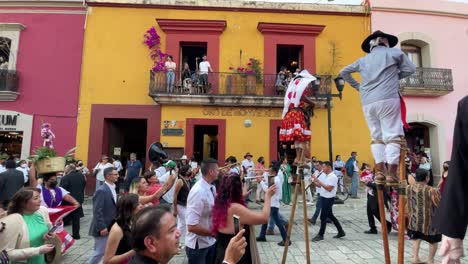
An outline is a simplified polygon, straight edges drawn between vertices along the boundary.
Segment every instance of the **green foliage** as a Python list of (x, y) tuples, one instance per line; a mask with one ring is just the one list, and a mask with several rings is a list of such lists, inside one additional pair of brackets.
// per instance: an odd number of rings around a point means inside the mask
[[(36, 162), (49, 158), (57, 157), (57, 152), (53, 149), (46, 147), (39, 147), (34, 150), (34, 155), (31, 155), (28, 159), (32, 160), (30, 161)], [(65, 160), (66, 158), (67, 163), (71, 163), (74, 159), (74, 155), (75, 153), (76, 147), (74, 147), (66, 152), (64, 156)]]

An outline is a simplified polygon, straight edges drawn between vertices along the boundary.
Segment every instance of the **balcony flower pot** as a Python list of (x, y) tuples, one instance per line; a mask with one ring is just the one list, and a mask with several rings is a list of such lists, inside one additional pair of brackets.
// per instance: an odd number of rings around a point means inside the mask
[(246, 76), (246, 95), (255, 95), (256, 93), (256, 87), (257, 79), (255, 74), (250, 74)]
[(156, 71), (158, 72), (154, 72), (154, 81), (156, 92), (166, 92), (166, 75), (164, 71)]
[(234, 94), (236, 85), (237, 85), (237, 76), (235, 74), (231, 74), (226, 76), (226, 89), (225, 93), (228, 95)]

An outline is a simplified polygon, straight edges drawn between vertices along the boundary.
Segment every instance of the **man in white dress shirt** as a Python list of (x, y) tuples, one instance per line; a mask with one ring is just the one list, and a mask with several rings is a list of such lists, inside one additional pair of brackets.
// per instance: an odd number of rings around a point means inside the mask
[(211, 231), (212, 225), (212, 208), (214, 204), (216, 192), (216, 188), (211, 183), (216, 180), (219, 172), (217, 161), (213, 159), (209, 159), (202, 162), (201, 166), (202, 178), (198, 181), (195, 184), (190, 191), (187, 203), (186, 222), (188, 231), (186, 235), (186, 252), (189, 264), (210, 264), (214, 263), (216, 255), (216, 239), (212, 235)]
[(314, 183), (321, 188), (320, 195), (322, 209), (320, 214), (321, 224), (319, 234), (311, 241), (316, 242), (323, 240), (327, 222), (328, 217), (334, 224), (338, 230), (338, 234), (333, 237), (336, 238), (340, 238), (345, 236), (345, 233), (341, 225), (338, 220), (333, 214), (332, 208), (333, 206), (336, 194), (337, 189), (338, 177), (334, 174), (331, 162), (325, 161), (322, 166), (323, 172), (327, 175), (321, 180), (314, 176)]

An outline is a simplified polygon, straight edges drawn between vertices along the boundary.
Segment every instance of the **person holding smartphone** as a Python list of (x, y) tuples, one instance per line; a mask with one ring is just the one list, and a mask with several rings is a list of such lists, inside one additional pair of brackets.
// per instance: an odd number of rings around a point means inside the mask
[[(282, 217), (279, 212), (280, 205), (280, 201), (282, 196), (282, 186), (284, 177), (282, 172), (280, 169), (281, 163), (277, 161), (272, 161), (269, 171), (269, 177), (274, 177), (270, 178), (268, 182), (262, 181), (262, 186), (265, 190), (269, 188), (267, 184), (270, 182), (270, 179), (273, 179), (274, 183), (274, 186), (278, 186), (275, 193), (271, 199), (270, 210), (270, 214), (276, 226), (279, 228), (282, 239), (278, 244), (280, 246), (284, 246), (286, 242), (286, 232), (285, 225), (289, 223), (282, 221)], [(266, 233), (268, 224), (266, 223), (262, 225), (261, 231), (259, 235), (256, 239), (256, 241), (266, 242)], [(265, 202), (265, 207), (267, 206)], [(291, 244), (291, 241), (288, 242)]]
[(235, 222), (239, 222), (238, 230), (245, 229), (245, 237), (247, 242), (247, 246), (244, 255), (238, 263), (259, 263), (259, 259), (254, 259), (259, 253), (252, 253), (253, 250), (256, 250), (253, 226), (267, 223), (269, 218), (270, 212), (271, 199), (275, 192), (276, 186), (273, 185), (266, 190), (265, 199), (265, 205), (261, 211), (254, 211), (247, 208), (243, 194), (242, 182), (238, 174), (232, 173), (227, 176), (223, 177), (218, 193), (215, 198), (215, 203), (212, 212), (212, 230), (216, 237), (217, 242), (216, 249), (216, 264), (221, 264), (225, 256), (225, 252), (231, 239), (237, 234), (235, 226)]
[[(16, 192), (11, 201), (8, 211), (8, 216), (0, 220), (5, 224), (1, 224), (0, 241), (9, 241), (5, 247), (10, 261), (19, 261), (30, 264), (41, 263), (45, 263), (44, 258), (44, 254), (53, 251), (55, 247), (48, 242), (56, 235), (49, 230), (52, 226), (47, 209), (41, 206), (41, 190), (33, 187), (25, 187)], [(19, 239), (11, 239), (13, 237)]]

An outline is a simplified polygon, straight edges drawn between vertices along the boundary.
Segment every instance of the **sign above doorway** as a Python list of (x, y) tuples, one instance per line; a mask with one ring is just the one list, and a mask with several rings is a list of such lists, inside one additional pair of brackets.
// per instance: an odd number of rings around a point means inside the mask
[(183, 136), (184, 134), (184, 130), (181, 128), (164, 128), (166, 129), (162, 129), (162, 135), (165, 136)]

